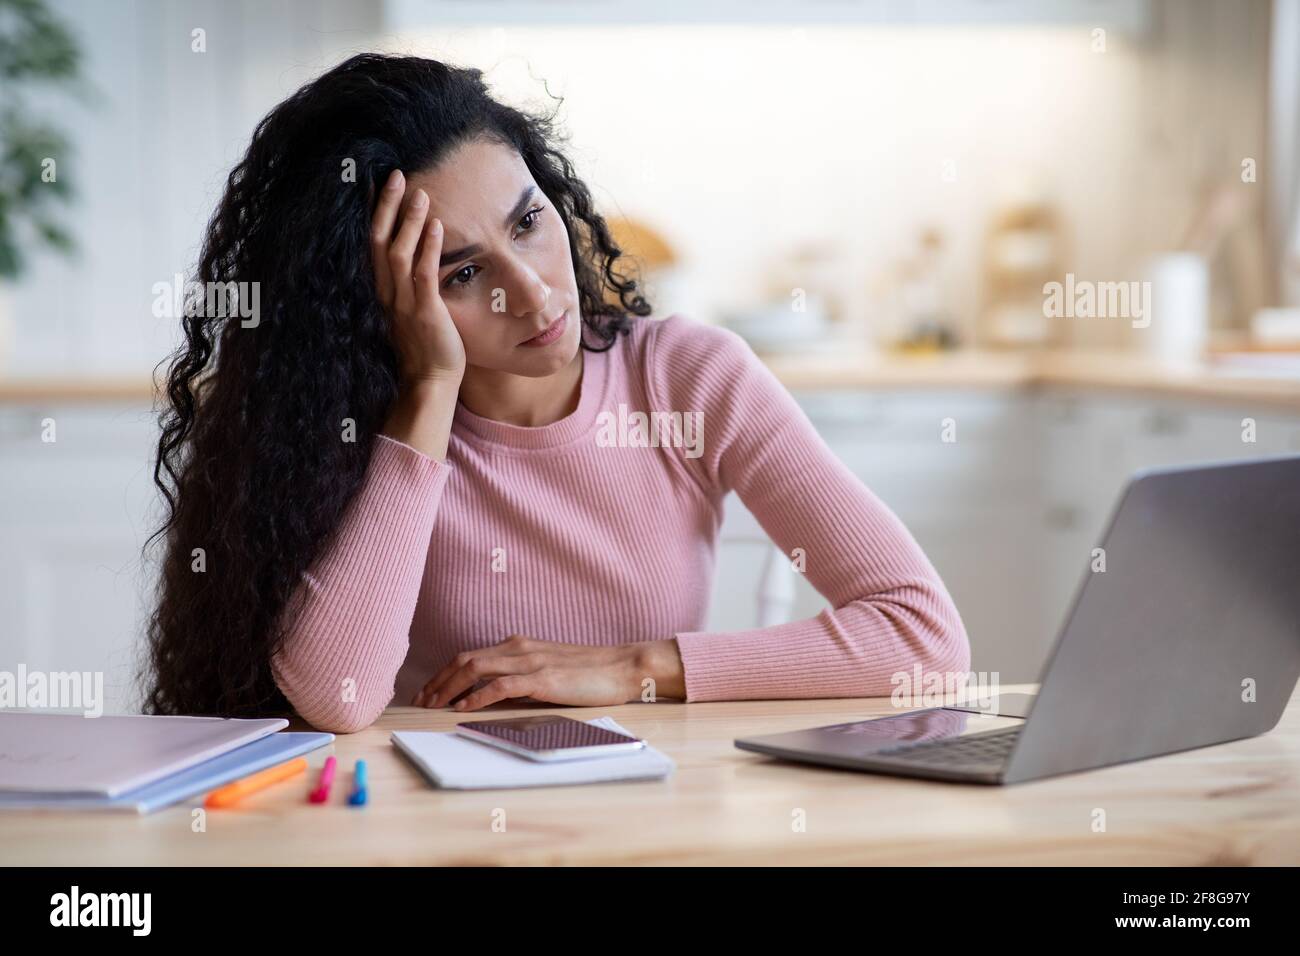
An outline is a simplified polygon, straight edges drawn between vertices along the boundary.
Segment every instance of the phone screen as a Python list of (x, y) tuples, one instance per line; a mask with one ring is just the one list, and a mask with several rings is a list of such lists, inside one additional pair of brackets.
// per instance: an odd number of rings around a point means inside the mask
[(529, 750), (546, 751), (629, 743), (638, 739), (570, 718), (556, 715), (535, 716), (494, 720), (463, 722), (456, 726), (502, 739), (507, 742)]

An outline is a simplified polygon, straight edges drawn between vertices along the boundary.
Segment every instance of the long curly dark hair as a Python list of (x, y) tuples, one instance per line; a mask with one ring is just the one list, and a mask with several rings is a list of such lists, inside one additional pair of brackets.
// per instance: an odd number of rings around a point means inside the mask
[[(374, 197), (395, 167), (409, 174), (430, 169), (460, 144), (482, 136), (515, 148), (567, 227), (584, 325), (581, 348), (601, 352), (651, 307), (620, 267), (622, 252), (561, 148), (555, 115), (533, 115), (492, 99), (480, 71), (422, 58), (365, 54), (352, 57), (291, 95), (259, 123), (205, 232), (194, 290), (241, 282), (259, 282), (258, 321), (252, 324), (236, 310), (201, 308), (187, 300), (182, 323), (184, 342), (169, 359), (154, 479), (166, 502), (166, 520), (144, 545), (166, 540), (155, 607), (148, 623), (148, 658), (142, 674), (146, 713), (242, 716), (288, 713), (292, 709), (271, 676), (270, 662), (297, 607), (290, 607), (303, 573), (322, 551), (364, 478), (375, 439), (399, 390), (398, 361), (387, 318), (377, 302), (369, 240)], [(337, 441), (344, 419), (355, 421), (356, 442)]]

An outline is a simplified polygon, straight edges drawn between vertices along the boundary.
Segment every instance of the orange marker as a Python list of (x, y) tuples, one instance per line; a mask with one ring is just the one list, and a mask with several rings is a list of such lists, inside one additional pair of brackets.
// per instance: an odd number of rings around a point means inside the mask
[(205, 806), (209, 808), (229, 807), (247, 796), (305, 771), (308, 765), (305, 757), (299, 757), (286, 763), (269, 768), (224, 786), (210, 793), (205, 801)]

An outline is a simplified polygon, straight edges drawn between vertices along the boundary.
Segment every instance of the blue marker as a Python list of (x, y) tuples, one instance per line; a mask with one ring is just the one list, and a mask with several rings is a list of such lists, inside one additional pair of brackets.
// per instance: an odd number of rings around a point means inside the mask
[(348, 803), (353, 806), (362, 806), (367, 803), (368, 791), (366, 768), (366, 762), (362, 759), (357, 759), (355, 766), (353, 782), (354, 788), (348, 799)]

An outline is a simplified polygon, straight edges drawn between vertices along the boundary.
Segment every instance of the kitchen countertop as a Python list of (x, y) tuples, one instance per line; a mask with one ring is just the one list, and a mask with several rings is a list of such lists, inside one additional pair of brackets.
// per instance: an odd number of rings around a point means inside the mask
[[(1033, 353), (975, 350), (922, 354), (873, 353), (863, 350), (832, 353), (764, 355), (763, 360), (790, 390), (928, 388), (1027, 388), (1047, 386), (1130, 391), (1221, 401), (1260, 402), (1300, 410), (1300, 375), (1227, 369), (1208, 362), (1172, 362), (1124, 351), (1048, 351)], [(48, 377), (0, 378), (0, 405), (68, 402), (149, 403), (154, 399), (152, 385), (146, 377)]]
[(59, 376), (24, 376), (20, 377), (0, 378), (0, 404), (89, 403), (152, 403), (154, 396), (152, 383), (145, 377), (124, 376), (116, 377), (94, 376), (63, 377)]
[(1290, 377), (1278, 372), (1246, 372), (1203, 361), (1168, 362), (1133, 352), (1062, 350), (1033, 353), (971, 350), (918, 354), (848, 352), (836, 354), (764, 356), (765, 363), (790, 390), (910, 388), (1026, 388), (1047, 386), (1132, 391), (1223, 401), (1263, 402), (1300, 410), (1300, 374)]

